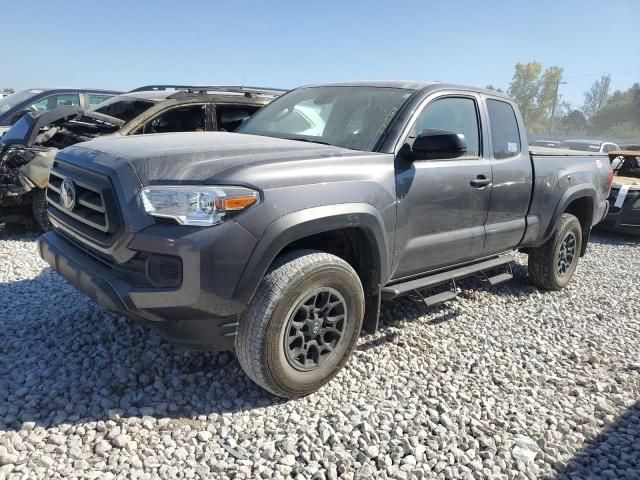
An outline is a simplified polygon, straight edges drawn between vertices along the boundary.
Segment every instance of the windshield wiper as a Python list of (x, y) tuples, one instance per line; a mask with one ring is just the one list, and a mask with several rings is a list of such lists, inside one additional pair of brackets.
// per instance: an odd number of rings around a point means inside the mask
[(333, 145), (327, 142), (316, 140), (311, 140), (307, 138), (301, 137), (283, 137), (290, 140), (306, 142), (311, 143), (315, 143), (325, 145), (331, 145), (329, 146)]

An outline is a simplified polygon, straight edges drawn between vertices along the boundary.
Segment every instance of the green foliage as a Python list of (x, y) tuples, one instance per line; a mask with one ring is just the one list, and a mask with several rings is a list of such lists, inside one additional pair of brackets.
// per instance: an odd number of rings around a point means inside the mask
[[(534, 133), (543, 133), (549, 130), (552, 111), (555, 99), (557, 83), (561, 80), (563, 71), (561, 67), (554, 66), (543, 70), (542, 64), (535, 62), (530, 62), (525, 64), (516, 63), (514, 74), (507, 93), (515, 100), (520, 109), (527, 126), (528, 131)], [(560, 102), (560, 95), (557, 100)]]
[(597, 111), (590, 119), (590, 125), (589, 134), (598, 136), (602, 135), (609, 136), (616, 138), (640, 138), (640, 84), (636, 83), (625, 92), (618, 91), (614, 92), (604, 106)]
[(573, 109), (560, 116), (556, 121), (556, 132), (560, 134), (571, 135), (585, 135), (587, 132), (589, 127), (589, 123), (583, 112), (577, 109)]
[[(640, 139), (640, 84), (636, 83), (626, 91), (616, 91), (610, 94), (611, 75), (602, 75), (584, 94), (585, 101), (582, 109), (577, 109), (562, 101), (560, 94), (555, 98), (556, 88), (562, 77), (563, 71), (561, 67), (554, 66), (544, 69), (541, 63), (533, 62), (516, 64), (513, 76), (506, 93), (517, 102), (530, 133), (550, 133), (552, 111), (554, 107), (554, 100), (558, 100), (555, 111), (554, 132), (559, 134), (621, 139)], [(500, 90), (488, 85), (488, 89)]]
[(600, 79), (595, 81), (588, 91), (584, 93), (585, 102), (582, 110), (586, 117), (590, 118), (600, 110), (606, 103), (610, 95), (611, 75), (603, 75)]
[(611, 126), (601, 134), (597, 136), (601, 136), (604, 138), (627, 139), (640, 139), (640, 126), (631, 122), (620, 122)]

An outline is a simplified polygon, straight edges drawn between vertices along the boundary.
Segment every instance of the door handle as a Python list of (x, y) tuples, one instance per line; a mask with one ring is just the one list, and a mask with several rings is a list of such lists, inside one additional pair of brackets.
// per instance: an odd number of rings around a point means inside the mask
[(490, 184), (491, 180), (484, 175), (479, 175), (474, 179), (470, 180), (470, 185), (477, 188), (482, 188)]

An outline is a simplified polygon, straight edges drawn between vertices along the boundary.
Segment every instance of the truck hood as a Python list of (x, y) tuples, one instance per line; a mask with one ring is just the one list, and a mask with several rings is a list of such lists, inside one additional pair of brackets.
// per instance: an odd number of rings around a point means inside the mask
[(75, 161), (91, 162), (98, 152), (112, 157), (114, 162), (125, 161), (133, 168), (143, 185), (162, 184), (197, 184), (206, 183), (213, 178), (235, 168), (263, 163), (280, 162), (331, 157), (367, 155), (368, 153), (333, 146), (262, 136), (222, 132), (191, 132), (189, 133), (172, 133), (123, 137), (113, 137), (77, 144), (62, 151), (60, 155), (74, 157)]

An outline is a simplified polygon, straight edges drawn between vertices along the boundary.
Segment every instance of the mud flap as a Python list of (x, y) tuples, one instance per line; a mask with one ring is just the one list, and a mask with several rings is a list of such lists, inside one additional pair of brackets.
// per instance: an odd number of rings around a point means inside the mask
[(362, 329), (366, 332), (372, 334), (376, 332), (378, 328), (379, 318), (380, 314), (381, 298), (380, 290), (378, 288), (378, 293), (373, 295), (367, 295), (365, 298), (365, 310)]

